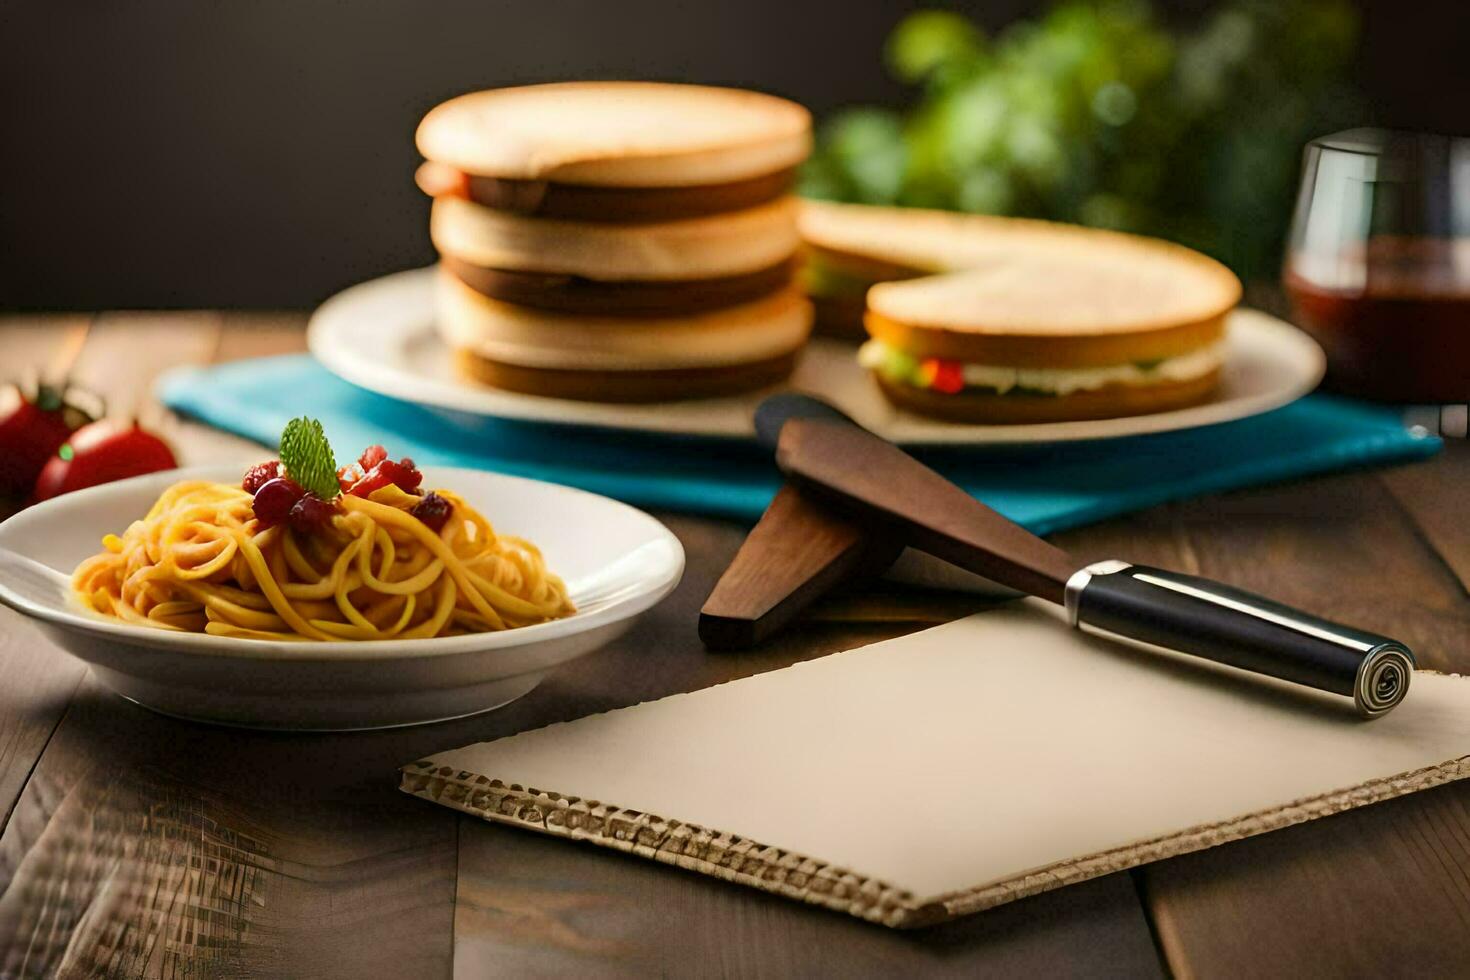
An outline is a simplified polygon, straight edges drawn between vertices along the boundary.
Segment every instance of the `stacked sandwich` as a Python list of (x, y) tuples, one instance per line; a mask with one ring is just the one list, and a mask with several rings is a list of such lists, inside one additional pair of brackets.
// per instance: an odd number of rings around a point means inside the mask
[(1102, 418), (1170, 410), (1207, 400), (1219, 383), (1227, 316), (1240, 299), (1241, 284), (1225, 266), (1187, 248), (1148, 238), (1037, 221), (811, 202), (804, 206), (801, 225), (809, 259), (805, 279), (816, 300), (836, 318), (861, 314), (869, 338), (858, 354), (888, 399), (899, 407), (947, 420), (983, 423), (1020, 423)]
[(797, 204), (790, 192), (796, 169), (810, 150), (810, 116), (795, 103), (748, 91), (652, 83), (568, 83), (484, 91), (458, 97), (431, 110), (418, 129), (417, 145), (426, 159), (417, 181), (434, 199), (430, 234), (440, 254), (438, 324), (467, 375), (496, 387), (532, 394), (597, 401), (647, 401), (720, 395), (763, 387), (787, 376), (810, 331), (810, 305), (791, 281), (798, 247)]

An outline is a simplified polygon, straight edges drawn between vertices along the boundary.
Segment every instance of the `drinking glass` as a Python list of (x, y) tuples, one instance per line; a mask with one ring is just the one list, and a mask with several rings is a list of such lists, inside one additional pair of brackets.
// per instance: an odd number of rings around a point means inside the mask
[(1470, 398), (1470, 139), (1371, 129), (1356, 129), (1313, 140), (1306, 148), (1302, 178), (1285, 260), (1284, 283), (1298, 322), (1320, 342), (1328, 356), (1327, 387), (1344, 393), (1386, 401), (1422, 403), (1460, 403)]

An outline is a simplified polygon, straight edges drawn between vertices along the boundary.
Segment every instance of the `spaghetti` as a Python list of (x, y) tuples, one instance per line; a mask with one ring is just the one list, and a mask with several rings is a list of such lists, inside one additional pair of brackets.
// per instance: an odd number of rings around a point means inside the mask
[[(549, 572), (537, 547), (521, 538), (498, 535), (484, 517), (449, 490), (417, 494), (390, 482), (360, 494), (348, 489), (325, 502), (312, 496), (322, 513), (311, 521), (270, 522), (256, 511), (261, 493), (222, 483), (186, 480), (167, 488), (147, 514), (121, 534), (104, 537), (104, 552), (80, 563), (72, 583), (78, 596), (96, 611), (131, 623), (164, 629), (265, 640), (364, 640), (421, 638), (503, 630), (565, 617), (574, 611), (562, 580)], [(434, 520), (424, 518), (426, 501), (433, 502)]]

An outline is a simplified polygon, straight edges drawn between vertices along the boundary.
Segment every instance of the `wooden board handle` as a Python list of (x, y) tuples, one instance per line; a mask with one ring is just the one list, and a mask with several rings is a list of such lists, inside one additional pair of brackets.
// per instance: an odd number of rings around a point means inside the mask
[(901, 541), (999, 583), (1061, 604), (1066, 581), (1081, 564), (1059, 549), (1013, 523), (896, 446), (854, 425), (808, 418), (793, 418), (782, 427), (777, 450), (777, 465), (804, 490), (846, 511), (851, 518), (869, 528), (874, 520), (894, 532)]
[(865, 534), (860, 527), (812, 501), (788, 483), (779, 492), (716, 585), (700, 613), (699, 634), (706, 647), (720, 651), (752, 647), (782, 628), (812, 603), (843, 582), (883, 572), (901, 550), (884, 536)]

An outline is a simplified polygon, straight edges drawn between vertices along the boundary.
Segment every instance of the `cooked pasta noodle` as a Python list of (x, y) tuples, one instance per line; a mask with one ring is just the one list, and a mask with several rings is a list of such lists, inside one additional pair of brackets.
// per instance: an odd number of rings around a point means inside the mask
[(537, 547), (521, 538), (498, 535), (483, 516), (450, 491), (436, 490), (453, 508), (439, 533), (408, 511), (423, 498), (388, 485), (366, 497), (340, 495), (329, 523), (305, 535), (285, 524), (264, 528), (254, 512), (252, 496), (236, 485), (187, 480), (167, 488), (147, 514), (121, 534), (104, 537), (104, 552), (81, 562), (72, 584), (80, 598), (97, 611), (140, 626), (266, 640), (364, 640), (420, 638), (502, 630), (569, 616), (574, 610), (561, 579), (548, 571)]

